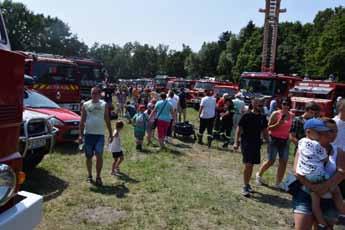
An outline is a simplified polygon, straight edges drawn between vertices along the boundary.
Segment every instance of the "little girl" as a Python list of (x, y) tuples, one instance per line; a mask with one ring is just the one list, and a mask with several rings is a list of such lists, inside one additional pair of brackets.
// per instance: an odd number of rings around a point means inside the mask
[[(147, 139), (148, 145), (152, 144), (152, 137), (154, 133), (155, 128), (153, 124), (155, 119), (155, 116), (152, 116), (151, 119), (148, 120), (147, 129)], [(154, 109), (155, 101), (148, 103), (148, 107), (146, 111), (145, 110), (145, 114), (149, 117), (153, 110)]]
[(111, 175), (114, 175), (119, 176), (120, 174), (120, 169), (119, 167), (122, 162), (124, 159), (124, 157), (121, 145), (120, 135), (120, 131), (123, 129), (124, 125), (123, 121), (117, 121), (115, 127), (115, 129), (113, 135), (113, 140), (111, 144), (110, 145), (110, 150), (112, 153), (114, 160), (112, 166), (112, 170)]

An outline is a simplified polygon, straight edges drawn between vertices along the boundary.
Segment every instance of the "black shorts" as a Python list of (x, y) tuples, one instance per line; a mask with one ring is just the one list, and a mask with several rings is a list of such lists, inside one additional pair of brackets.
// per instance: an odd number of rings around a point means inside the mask
[(122, 157), (124, 156), (122, 151), (118, 152), (112, 152), (113, 158), (117, 158)]
[(261, 156), (261, 143), (259, 142), (245, 141), (241, 141), (241, 150), (243, 158), (243, 163), (246, 164), (260, 164)]

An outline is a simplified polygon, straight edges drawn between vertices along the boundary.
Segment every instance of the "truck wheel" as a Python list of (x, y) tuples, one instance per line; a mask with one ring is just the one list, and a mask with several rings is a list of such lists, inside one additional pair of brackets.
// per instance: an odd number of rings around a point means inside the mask
[(45, 154), (39, 153), (28, 153), (24, 159), (23, 160), (23, 168), (24, 172), (29, 172), (33, 170), (43, 159)]

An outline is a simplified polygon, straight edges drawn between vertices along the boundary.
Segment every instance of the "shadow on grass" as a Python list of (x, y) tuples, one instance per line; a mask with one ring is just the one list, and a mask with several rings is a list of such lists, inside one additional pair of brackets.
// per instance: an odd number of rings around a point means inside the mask
[(118, 198), (125, 198), (127, 193), (129, 193), (129, 189), (126, 187), (124, 183), (121, 184), (115, 185), (116, 186), (112, 185), (94, 186), (90, 187), (90, 191), (97, 193), (99, 193), (105, 195), (114, 195)]
[(181, 143), (176, 143), (178, 144), (171, 143), (172, 146), (179, 148), (190, 148), (188, 149), (193, 148), (189, 145)]
[(32, 171), (33, 172), (27, 173), (27, 178), (22, 187), (22, 189), (31, 192), (41, 195), (44, 197), (44, 201), (48, 201), (56, 198), (68, 187), (68, 183), (65, 181), (55, 176), (50, 174), (49, 172), (44, 169), (40, 168), (37, 168)]
[(175, 137), (176, 139), (182, 142), (190, 144), (194, 144), (196, 142), (193, 138), (193, 136), (187, 136), (189, 137), (183, 136), (181, 136), (177, 135), (179, 136)]
[(137, 180), (133, 178), (132, 178), (128, 175), (122, 172), (121, 173), (120, 171), (119, 176), (117, 176), (118, 179), (124, 181), (124, 182), (133, 183), (135, 184), (141, 182)]
[(265, 203), (282, 208), (291, 208), (291, 200), (275, 195), (267, 194), (265, 194), (255, 191), (254, 196), (252, 196), (252, 199), (259, 201), (257, 202)]
[(80, 153), (78, 146), (78, 144), (73, 142), (69, 142), (71, 143), (64, 143), (56, 144), (54, 147), (54, 151), (55, 153), (71, 155), (69, 154), (76, 154)]

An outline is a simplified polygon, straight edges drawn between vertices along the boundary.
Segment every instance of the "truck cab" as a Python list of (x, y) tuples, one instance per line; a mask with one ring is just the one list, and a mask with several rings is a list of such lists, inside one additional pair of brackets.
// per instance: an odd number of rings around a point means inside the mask
[(20, 185), (25, 181), (25, 174), (22, 170), (23, 162), (22, 155), (19, 153), (18, 144), (20, 133), (20, 126), (22, 122), (24, 83), (24, 57), (10, 50), (10, 45), (2, 15), (0, 9), (0, 75), (2, 83), (0, 86), (0, 140), (1, 138), (0, 150), (0, 229), (4, 230), (17, 229), (32, 229), (40, 222), (42, 215), (42, 204), (43, 200), (41, 196), (20, 190)]
[(304, 113), (304, 109), (306, 104), (313, 101), (317, 103), (321, 108), (321, 114), (319, 115), (330, 117), (334, 116), (334, 105), (335, 107), (337, 97), (345, 97), (345, 84), (341, 83), (337, 83), (329, 80), (312, 80), (306, 79), (296, 84), (295, 87), (290, 90), (291, 98), (292, 106), (291, 104), (291, 109), (296, 115), (300, 115)]

